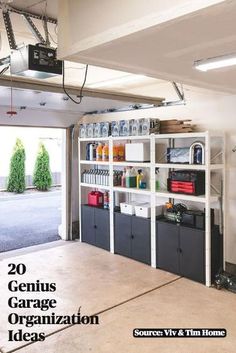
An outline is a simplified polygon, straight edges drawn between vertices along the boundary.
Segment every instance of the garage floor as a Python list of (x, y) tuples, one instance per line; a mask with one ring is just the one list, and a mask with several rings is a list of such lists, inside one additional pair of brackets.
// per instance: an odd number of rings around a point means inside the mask
[[(124, 352), (133, 353), (139, 352), (146, 353), (184, 352), (193, 353), (231, 353), (235, 352), (236, 338), (235, 314), (236, 310), (236, 295), (229, 292), (206, 288), (202, 285), (163, 271), (157, 270), (142, 264), (79, 242), (68, 243), (59, 241), (57, 246), (38, 246), (33, 252), (27, 253), (23, 251), (9, 253), (1, 257), (0, 271), (2, 275), (0, 294), (1, 298), (0, 309), (1, 314), (0, 323), (0, 346), (2, 352), (37, 353), (41, 352), (54, 353), (85, 353), (89, 352), (102, 353)], [(27, 273), (14, 279), (24, 282), (34, 282), (38, 279), (42, 282), (56, 282), (58, 290), (54, 293), (28, 293), (17, 293), (18, 298), (55, 298), (58, 302), (57, 309), (53, 310), (56, 314), (65, 315), (71, 315), (77, 312), (81, 305), (81, 315), (99, 314), (100, 320), (100, 326), (75, 325), (71, 327), (51, 326), (27, 328), (17, 325), (9, 327), (7, 323), (7, 317), (10, 311), (6, 304), (8, 297), (13, 295), (7, 289), (8, 282), (14, 277), (7, 275), (9, 262), (19, 263), (24, 262), (27, 267)], [(194, 339), (159, 339), (133, 339), (132, 330), (136, 327), (150, 327), (154, 328), (177, 327), (185, 327), (226, 328), (228, 334), (226, 338)], [(49, 335), (43, 343), (38, 342), (23, 347), (23, 343), (9, 342), (6, 327), (16, 331), (20, 328), (29, 332), (44, 332)], [(38, 309), (10, 309), (18, 312), (22, 315), (47, 315)]]

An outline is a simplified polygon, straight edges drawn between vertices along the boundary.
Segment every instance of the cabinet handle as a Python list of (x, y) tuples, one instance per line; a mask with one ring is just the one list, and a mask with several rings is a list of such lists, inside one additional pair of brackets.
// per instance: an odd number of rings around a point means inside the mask
[(97, 229), (97, 227), (98, 226), (94, 225), (94, 228)]
[(179, 248), (179, 253), (182, 254), (182, 250), (183, 249)]
[(134, 235), (131, 235), (131, 239), (134, 239)]

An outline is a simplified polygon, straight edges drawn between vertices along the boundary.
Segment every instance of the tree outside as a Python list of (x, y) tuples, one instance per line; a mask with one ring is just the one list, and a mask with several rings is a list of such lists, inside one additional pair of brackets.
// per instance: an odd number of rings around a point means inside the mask
[(25, 191), (25, 151), (24, 146), (21, 140), (17, 138), (16, 142), (11, 159), (10, 164), (10, 170), (8, 180), (7, 189), (9, 192), (22, 193)]
[(51, 187), (52, 183), (52, 177), (50, 169), (50, 162), (49, 155), (43, 143), (40, 143), (38, 152), (35, 164), (33, 179), (33, 183), (35, 187), (39, 190), (44, 191), (46, 191)]

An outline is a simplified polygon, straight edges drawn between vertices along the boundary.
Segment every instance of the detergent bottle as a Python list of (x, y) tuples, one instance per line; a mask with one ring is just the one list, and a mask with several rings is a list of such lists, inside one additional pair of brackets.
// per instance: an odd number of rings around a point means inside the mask
[(139, 169), (138, 172), (136, 179), (136, 187), (139, 188), (140, 188), (140, 186), (142, 179), (142, 173), (141, 175), (142, 171), (143, 170)]
[(96, 149), (96, 161), (102, 161), (103, 148), (101, 143), (99, 143)]
[(102, 153), (102, 160), (105, 161), (109, 161), (109, 148), (107, 143), (103, 146)]

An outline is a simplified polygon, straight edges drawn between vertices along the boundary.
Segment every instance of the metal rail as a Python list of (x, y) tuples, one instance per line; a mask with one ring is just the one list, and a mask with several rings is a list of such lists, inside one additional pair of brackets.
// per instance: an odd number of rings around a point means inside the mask
[(35, 25), (31, 19), (32, 18), (28, 15), (24, 14), (22, 14), (22, 16), (25, 20), (30, 30), (36, 39), (37, 40), (38, 40), (40, 44), (46, 45), (46, 41), (45, 40)]
[(5, 27), (9, 44), (10, 48), (10, 49), (14, 50), (17, 49), (17, 46), (14, 34), (10, 17), (9, 12), (8, 10), (3, 10), (3, 13), (2, 11)]
[(42, 20), (47, 19), (45, 20), (49, 23), (57, 24), (57, 19), (50, 17), (45, 16), (43, 15), (39, 15), (35, 13), (26, 11), (17, 7), (9, 5), (9, 4), (6, 5), (4, 2), (0, 1), (0, 8), (3, 9), (7, 6), (8, 12), (9, 11), (17, 14), (30, 16), (32, 18)]

